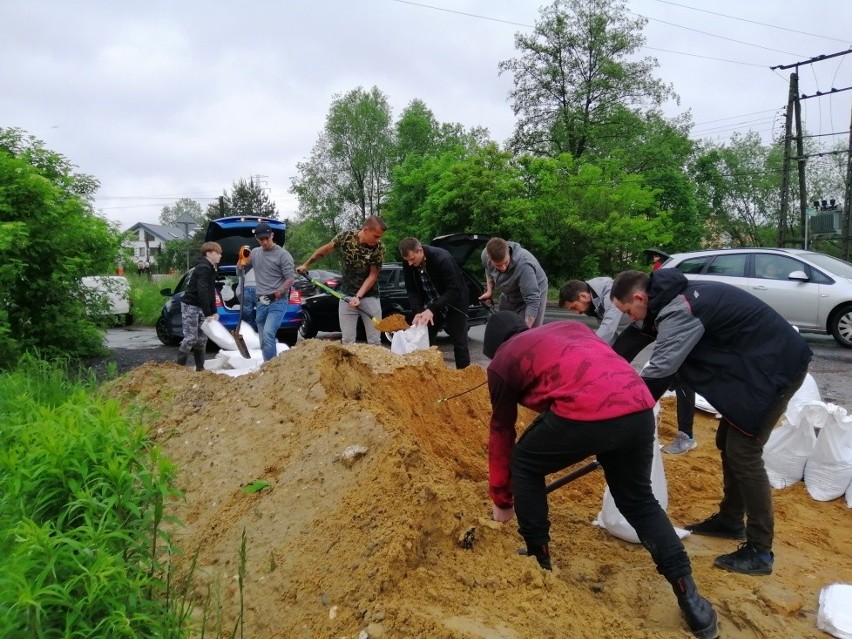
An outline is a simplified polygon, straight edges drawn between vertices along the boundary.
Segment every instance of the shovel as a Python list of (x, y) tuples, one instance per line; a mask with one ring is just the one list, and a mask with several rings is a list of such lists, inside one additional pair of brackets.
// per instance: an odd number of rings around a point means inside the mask
[(247, 359), (252, 359), (245, 341), (239, 332), (243, 319), (244, 297), (245, 293), (244, 291), (245, 287), (244, 281), (245, 271), (244, 265), (238, 265), (240, 296), (240, 311), (239, 320), (236, 328), (231, 332), (241, 356)]
[[(301, 276), (303, 277), (314, 285), (331, 295), (349, 304), (351, 298), (329, 287), (318, 280), (310, 278), (304, 275)], [(377, 319), (371, 316), (359, 306), (357, 310), (372, 321), (374, 325), (378, 326), (380, 320)]]
[(600, 466), (600, 462), (595, 460), (557, 479), (546, 485), (546, 493), (549, 493), (595, 470)]

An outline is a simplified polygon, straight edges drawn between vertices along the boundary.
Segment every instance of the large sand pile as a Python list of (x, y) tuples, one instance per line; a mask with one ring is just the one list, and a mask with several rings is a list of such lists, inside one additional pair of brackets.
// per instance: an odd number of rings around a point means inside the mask
[[(599, 470), (551, 494), (553, 573), (541, 571), (534, 560), (515, 554), (521, 543), (514, 521), (502, 526), (490, 521), (485, 452), (490, 408), (485, 385), (451, 400), (437, 401), (485, 382), (484, 370), (475, 366), (462, 371), (448, 369), (436, 348), (399, 358), (381, 347), (350, 346), (309, 339), (263, 366), (259, 372), (235, 379), (164, 364), (146, 364), (111, 385), (109, 393), (147, 405), (158, 441), (179, 467), (178, 481), (187, 501), (173, 503), (171, 512), (186, 523), (174, 536), (188, 559), (199, 548), (195, 590), (200, 601), (209, 587), (220, 588), (226, 620), (240, 609), (237, 582), (241, 536), (246, 531), (245, 636), (253, 638), (442, 638), (525, 639), (582, 637), (687, 637), (673, 594), (642, 547), (623, 542), (591, 524), (601, 507), (604, 484)], [(692, 536), (685, 541), (700, 589), (718, 607), (723, 638), (822, 637), (815, 622), (819, 590), (834, 581), (852, 582), (850, 512), (843, 501), (813, 502), (801, 484), (775, 494), (777, 528), (775, 573), (767, 577), (740, 576), (712, 567), (714, 556), (734, 550), (736, 542)], [(716, 420), (701, 414), (695, 419), (699, 449), (678, 457), (664, 456), (670, 496), (669, 515), (680, 526), (714, 513), (721, 493), (719, 460), (712, 441)], [(666, 442), (675, 432), (674, 404), (664, 399), (660, 438)], [(271, 487), (251, 495), (242, 488), (257, 479), (268, 481)], [(528, 424), (532, 414), (521, 412), (520, 426)]]

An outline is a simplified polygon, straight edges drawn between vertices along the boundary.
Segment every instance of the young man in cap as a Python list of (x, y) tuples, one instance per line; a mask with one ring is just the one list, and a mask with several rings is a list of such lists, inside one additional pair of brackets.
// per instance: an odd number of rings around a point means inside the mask
[(804, 380), (812, 353), (798, 332), (774, 310), (750, 293), (722, 282), (690, 281), (677, 269), (663, 268), (650, 274), (628, 270), (615, 277), (612, 290), (613, 302), (633, 319), (643, 321), (642, 332), (655, 339), (655, 347), (641, 375), (655, 399), (664, 393), (676, 373), (691, 387), (706, 398), (722, 416), (716, 434), (716, 444), (722, 455), (723, 495), (718, 512), (702, 522), (685, 527), (693, 533), (746, 541), (735, 552), (716, 557), (715, 566), (749, 575), (769, 575), (773, 569), (774, 520), (771, 489), (762, 457), (763, 447), (790, 399)]
[(181, 301), (181, 308), (183, 339), (178, 348), (177, 363), (182, 366), (186, 365), (190, 351), (192, 352), (196, 371), (204, 371), (204, 366), (207, 337), (200, 327), (205, 320), (218, 321), (215, 296), (215, 273), (222, 254), (222, 247), (217, 242), (205, 242), (200, 249), (201, 254), (196, 263), (191, 274)]
[(371, 216), (366, 218), (361, 229), (357, 231), (341, 231), (328, 243), (317, 249), (296, 271), (303, 275), (307, 273), (311, 264), (337, 250), (340, 254), (342, 280), (339, 289), (349, 298), (349, 302), (339, 301), (338, 309), (339, 321), (342, 333), (342, 343), (351, 344), (356, 342), (357, 324), (359, 320), (363, 322), (368, 344), (381, 345), (381, 334), (372, 322), (361, 316), (359, 308), (375, 319), (381, 319), (382, 314), (381, 303), (379, 296), (378, 277), (384, 258), (384, 246), (381, 241), (387, 227), (383, 219), (377, 216)]
[(431, 345), (438, 331), (443, 327), (453, 342), (456, 369), (463, 369), (470, 364), (467, 315), (470, 294), (459, 265), (448, 251), (439, 247), (423, 246), (417, 238), (407, 237), (400, 242), (399, 251), (403, 261), (403, 273), (411, 309), (416, 313), (411, 324), (428, 326)]
[(277, 331), (286, 312), (289, 301), (289, 290), (295, 279), (294, 261), (290, 253), (274, 242), (274, 233), (269, 224), (261, 221), (254, 229), (254, 234), (260, 245), (252, 250), (247, 263), (254, 272), (257, 297), (255, 316), (264, 363), (277, 356)]
[[(527, 545), (527, 555), (534, 556), (543, 568), (551, 569), (548, 509), (545, 477), (594, 455), (600, 463), (616, 506), (635, 530), (644, 547), (649, 551), (658, 571), (670, 582), (689, 629), (697, 638), (710, 639), (718, 637), (717, 616), (710, 602), (700, 595), (693, 580), (689, 558), (675, 530), (652, 492), (651, 479), (655, 427), (653, 398), (632, 366), (580, 322), (555, 322), (530, 330), (516, 313), (500, 311), (489, 319), (485, 332), (483, 353), (492, 360), (486, 371), (492, 407), (489, 441), (489, 491), (493, 504), (493, 519), (507, 523), (517, 512), (519, 531)], [(540, 414), (515, 443), (518, 403)]]
[(548, 291), (548, 280), (537, 259), (517, 242), (509, 242), (502, 238), (494, 237), (489, 240), (481, 255), (481, 260), (486, 274), (486, 290), (478, 299), (484, 302), (492, 300), (495, 289), (501, 293), (497, 309), (517, 312), (524, 320), (527, 327), (542, 326), (545, 315)]

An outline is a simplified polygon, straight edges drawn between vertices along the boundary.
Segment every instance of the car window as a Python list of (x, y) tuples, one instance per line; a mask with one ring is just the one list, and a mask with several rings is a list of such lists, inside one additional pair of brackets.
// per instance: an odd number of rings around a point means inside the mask
[(709, 258), (707, 257), (698, 257), (694, 258), (690, 258), (683, 261), (674, 267), (686, 274), (693, 274), (700, 273), (707, 262)]
[(707, 274), (719, 275), (737, 277), (744, 277), (747, 254), (725, 254), (725, 255), (716, 255), (706, 270)]
[(755, 276), (762, 279), (781, 280), (787, 280), (789, 274), (795, 271), (806, 271), (806, 266), (797, 260), (785, 256), (759, 253), (754, 255), (754, 264)]
[(819, 267), (837, 276), (845, 278), (852, 278), (852, 264), (843, 260), (821, 253), (807, 253), (802, 256)]
[(382, 269), (379, 274), (379, 285), (380, 289), (389, 290), (397, 285), (397, 269)]

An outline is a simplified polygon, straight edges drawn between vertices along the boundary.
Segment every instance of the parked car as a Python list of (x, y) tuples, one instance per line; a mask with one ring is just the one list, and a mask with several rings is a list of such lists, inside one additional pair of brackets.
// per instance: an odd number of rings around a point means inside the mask
[[(239, 248), (245, 244), (252, 248), (259, 245), (253, 234), (254, 227), (261, 221), (267, 222), (273, 229), (275, 243), (283, 246), (285, 240), (286, 224), (281, 221), (253, 216), (234, 216), (210, 220), (204, 241), (214, 241), (220, 244), (223, 250), (222, 257), (218, 266), (216, 283), (217, 293), (217, 313), (222, 324), (229, 330), (235, 329), (239, 321), (239, 301), (234, 292), (237, 288), (238, 279), (236, 267)], [(175, 289), (165, 288), (159, 292), (169, 298), (164, 304), (156, 326), (157, 335), (161, 342), (167, 345), (178, 345), (183, 338), (180, 303), (191, 273), (191, 268), (179, 281)], [(291, 346), (296, 343), (302, 320), (302, 293), (295, 284), (290, 291), (287, 310), (282, 319), (277, 335), (279, 340)]]
[[(490, 311), (477, 298), (484, 293), (484, 287), (482, 282), (465, 270), (465, 266), (473, 255), (476, 254), (476, 264), (470, 269), (477, 273), (483, 272), (478, 257), (490, 236), (479, 234), (453, 234), (435, 238), (430, 245), (447, 249), (462, 268), (463, 274), (469, 290), (468, 321), (469, 327), (486, 324)], [(402, 263), (390, 262), (382, 265), (379, 277), (380, 298), (383, 318), (393, 314), (402, 314), (409, 323), (414, 314), (410, 307), (402, 269)], [(323, 293), (307, 297), (303, 301), (303, 320), (300, 332), (303, 338), (315, 337), (318, 332), (339, 332), (338, 299), (327, 293)], [(357, 339), (364, 340), (363, 327), (359, 321)]]
[(87, 276), (80, 279), (85, 302), (92, 315), (111, 317), (118, 323), (128, 326), (133, 323), (132, 301), (130, 297), (130, 286), (127, 279), (122, 276)]
[(313, 269), (308, 271), (308, 279), (301, 276), (297, 275), (294, 285), (300, 292), (304, 298), (323, 293), (324, 291), (309, 280), (316, 280), (328, 287), (336, 290), (339, 285), (342, 276), (338, 273), (333, 271), (318, 269)]
[(663, 268), (678, 268), (690, 279), (726, 282), (749, 292), (764, 301), (803, 333), (831, 334), (840, 345), (852, 349), (852, 263), (821, 253), (796, 249), (766, 248), (738, 248), (710, 250), (674, 254), (664, 263)]

